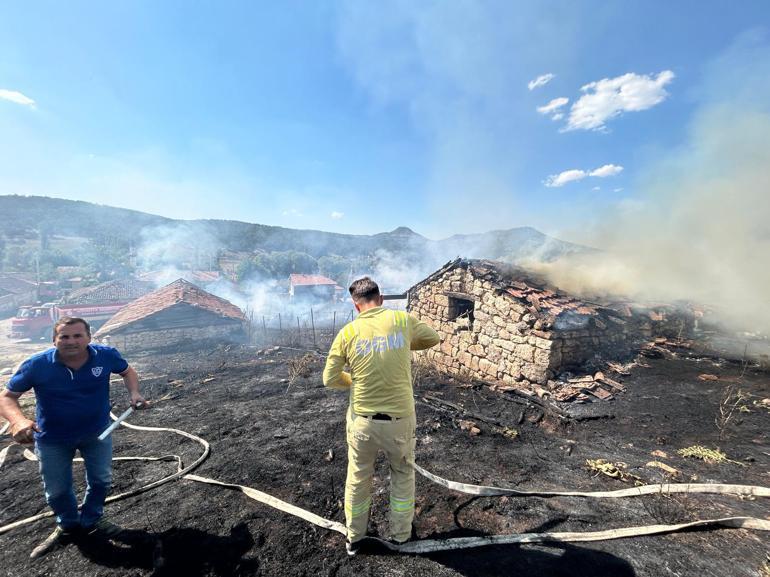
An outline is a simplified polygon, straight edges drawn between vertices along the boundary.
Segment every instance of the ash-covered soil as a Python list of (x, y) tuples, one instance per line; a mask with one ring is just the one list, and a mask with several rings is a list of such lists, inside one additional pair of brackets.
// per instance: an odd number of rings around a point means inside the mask
[[(769, 413), (762, 400), (770, 397), (769, 376), (751, 367), (706, 359), (673, 357), (647, 360), (620, 379), (627, 390), (591, 408), (602, 418), (576, 421), (559, 418), (526, 401), (475, 383), (423, 374), (416, 392), (418, 400), (417, 463), (450, 480), (531, 490), (603, 490), (633, 487), (633, 479), (618, 480), (588, 469), (586, 459), (605, 459), (642, 482), (687, 481), (770, 485)], [(487, 547), (425, 556), (408, 556), (378, 553), (346, 557), (343, 536), (314, 526), (227, 489), (181, 480), (106, 507), (109, 518), (130, 530), (119, 543), (80, 541), (30, 564), (28, 553), (53, 528), (50, 518), (0, 535), (0, 574), (9, 576), (282, 575), (342, 576), (452, 575), (645, 576), (763, 576), (770, 535), (760, 532), (721, 529), (591, 543)], [(224, 346), (202, 351), (129, 358), (140, 373), (147, 398), (162, 399), (152, 410), (134, 414), (133, 424), (179, 428), (209, 440), (212, 456), (194, 473), (258, 489), (326, 517), (344, 522), (342, 502), (346, 463), (344, 428), (347, 395), (321, 387), (322, 358), (298, 360), (305, 353), (284, 349), (265, 356), (252, 347)], [(768, 517), (768, 501), (702, 494), (615, 499), (476, 497), (451, 492), (418, 476), (415, 528), (418, 539), (524, 532), (585, 531), (732, 516)], [(46, 510), (36, 466), (15, 451), (0, 471), (0, 526)], [(116, 456), (179, 454), (189, 464), (200, 454), (200, 445), (172, 434), (140, 432), (120, 428), (114, 436)], [(132, 489), (174, 472), (174, 463), (115, 462), (115, 493)], [(387, 536), (387, 466), (378, 464), (371, 531)], [(722, 449), (731, 461), (713, 464), (677, 455), (677, 449), (695, 445)], [(125, 405), (125, 394), (119, 381), (112, 392), (121, 410)], [(680, 472), (675, 476), (647, 463), (660, 461)], [(463, 421), (472, 421), (481, 432), (474, 435)], [(720, 380), (699, 380), (702, 373), (715, 374)], [(76, 477), (82, 477), (82, 465), (75, 464)]]

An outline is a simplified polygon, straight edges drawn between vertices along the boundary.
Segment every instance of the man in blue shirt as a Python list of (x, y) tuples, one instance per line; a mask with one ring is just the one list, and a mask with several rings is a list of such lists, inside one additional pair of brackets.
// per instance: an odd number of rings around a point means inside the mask
[[(100, 535), (105, 537), (116, 536), (122, 529), (103, 519), (103, 506), (112, 481), (112, 442), (110, 436), (101, 441), (97, 438), (110, 423), (109, 381), (112, 373), (120, 374), (130, 395), (131, 406), (146, 409), (147, 403), (140, 394), (137, 374), (114, 348), (91, 344), (90, 327), (84, 319), (63, 316), (54, 326), (54, 347), (31, 357), (23, 362), (0, 394), (0, 415), (9, 421), (13, 439), (22, 444), (34, 441), (47, 502), (56, 515), (57, 526), (51, 535), (32, 551), (31, 558), (35, 559), (70, 541), (79, 533)], [(79, 512), (72, 481), (72, 463), (76, 450), (83, 456), (86, 472), (86, 489), (82, 506)], [(21, 394), (33, 388), (36, 398), (36, 420), (31, 420), (22, 413), (18, 400)]]

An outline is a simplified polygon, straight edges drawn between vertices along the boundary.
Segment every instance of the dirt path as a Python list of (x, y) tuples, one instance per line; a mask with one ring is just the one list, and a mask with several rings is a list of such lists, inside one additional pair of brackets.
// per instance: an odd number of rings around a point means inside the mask
[[(47, 342), (41, 340), (37, 341), (11, 339), (9, 336), (10, 331), (11, 319), (2, 319), (0, 322), (0, 370), (13, 368), (20, 362), (32, 354), (46, 349), (51, 345)], [(5, 382), (8, 376), (0, 373), (0, 382)]]
[[(14, 369), (18, 364), (31, 355), (49, 348), (51, 345), (44, 341), (31, 341), (27, 339), (18, 340), (9, 338), (11, 319), (2, 319), (0, 322), (0, 386), (4, 387), (11, 375)], [(30, 407), (34, 406), (34, 397), (28, 395), (21, 398), (23, 407)], [(5, 425), (5, 420), (0, 416), (0, 426)]]
[[(156, 491), (107, 507), (112, 519), (131, 529), (120, 544), (74, 544), (31, 565), (26, 560), (32, 546), (50, 530), (50, 523), (39, 523), (0, 536), (4, 570), (10, 575), (201, 575), (295, 575), (352, 576), (413, 575), (686, 576), (757, 577), (770, 547), (767, 534), (740, 530), (705, 531), (586, 544), (490, 547), (421, 557), (375, 554), (346, 558), (341, 535), (319, 529), (230, 491), (182, 480)], [(458, 481), (545, 490), (566, 489), (602, 490), (634, 486), (596, 473), (586, 466), (586, 459), (606, 459), (648, 484), (672, 478), (648, 462), (658, 460), (678, 470), (678, 480), (770, 485), (769, 412), (758, 402), (770, 396), (768, 375), (741, 366), (687, 358), (655, 359), (623, 379), (626, 391), (607, 403), (609, 418), (580, 422), (559, 420), (482, 386), (427, 377), (417, 390), (418, 398), (428, 392), (486, 420), (419, 403), (417, 461), (435, 473)], [(344, 436), (345, 395), (324, 390), (320, 381), (321, 360), (309, 364), (309, 377), (291, 381), (292, 365), (282, 354), (260, 355), (246, 347), (218, 348), (192, 353), (131, 358), (144, 376), (144, 388), (150, 398), (170, 397), (132, 420), (137, 424), (178, 427), (210, 440), (213, 453), (197, 474), (254, 487), (336, 521), (344, 520), (342, 505), (346, 460)], [(583, 531), (737, 515), (767, 518), (767, 500), (748, 500), (716, 495), (657, 496), (613, 501), (570, 498), (476, 498), (449, 491), (418, 477), (415, 527), (417, 538), (539, 531)], [(0, 525), (45, 510), (35, 465), (14, 454), (0, 471)], [(200, 451), (194, 443), (172, 436), (120, 430), (115, 439), (117, 455), (162, 455), (176, 452), (190, 463)], [(170, 463), (115, 465), (115, 491), (124, 491), (172, 472)], [(387, 529), (387, 468), (380, 462), (375, 482), (371, 532), (384, 535)], [(711, 464), (679, 456), (676, 450), (696, 444), (721, 448), (733, 462)], [(722, 429), (716, 426), (715, 417), (730, 385), (744, 392), (742, 405)], [(473, 419), (481, 433), (473, 436), (460, 423)], [(718, 381), (700, 381), (701, 373), (717, 374)], [(126, 403), (119, 386), (112, 392), (119, 403)]]

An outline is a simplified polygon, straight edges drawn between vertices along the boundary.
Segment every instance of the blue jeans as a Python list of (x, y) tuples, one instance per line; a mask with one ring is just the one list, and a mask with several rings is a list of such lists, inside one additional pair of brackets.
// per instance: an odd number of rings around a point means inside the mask
[[(105, 500), (111, 488), (112, 474), (112, 439), (109, 435), (104, 441), (100, 441), (95, 437), (67, 443), (36, 443), (35, 450), (38, 459), (47, 502), (56, 515), (57, 523), (65, 529), (75, 528), (79, 526), (90, 527), (102, 517)], [(72, 464), (77, 449), (85, 461), (86, 477), (86, 488), (81, 511), (79, 512), (73, 485)]]

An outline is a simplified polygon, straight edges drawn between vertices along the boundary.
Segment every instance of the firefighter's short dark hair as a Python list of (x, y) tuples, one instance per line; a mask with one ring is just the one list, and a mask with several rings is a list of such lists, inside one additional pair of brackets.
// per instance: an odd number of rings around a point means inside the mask
[(82, 318), (76, 317), (71, 317), (65, 316), (56, 321), (53, 328), (53, 339), (55, 339), (57, 335), (59, 328), (63, 326), (68, 326), (80, 323), (84, 325), (86, 332), (89, 337), (91, 336), (91, 328), (88, 322)]
[(356, 280), (350, 285), (349, 289), (352, 299), (356, 302), (370, 302), (376, 300), (380, 295), (379, 285), (369, 277), (363, 277), (363, 278)]

